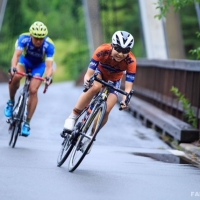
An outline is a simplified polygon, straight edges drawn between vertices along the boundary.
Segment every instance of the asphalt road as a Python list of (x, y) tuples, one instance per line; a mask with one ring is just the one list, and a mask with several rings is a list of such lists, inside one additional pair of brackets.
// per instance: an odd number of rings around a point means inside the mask
[(0, 124), (0, 200), (46, 200), (68, 199), (77, 200), (81, 199), (90, 200), (120, 200), (124, 199), (129, 200), (135, 199), (142, 200), (179, 200), (200, 199), (200, 189), (199, 185), (200, 179), (200, 170), (182, 160), (178, 155), (183, 153), (172, 149), (157, 137), (156, 133), (151, 129), (145, 127), (128, 113), (119, 111), (117, 104), (111, 113), (109, 121), (99, 134), (90, 154), (86, 156), (80, 166), (72, 173), (68, 172), (68, 160), (59, 168), (56, 164), (57, 157), (62, 140), (60, 136), (65, 118), (69, 115), (74, 105), (76, 100), (82, 91), (81, 87), (75, 87), (73, 82), (66, 83), (55, 83), (49, 88), (46, 94), (42, 93), (43, 85), (40, 89), (39, 94), (39, 103), (36, 111), (34, 117), (31, 122), (31, 135), (27, 138), (19, 137), (15, 148), (8, 147), (9, 136), (7, 130), (6, 118), (4, 117), (3, 110), (8, 97), (7, 84), (0, 84)]

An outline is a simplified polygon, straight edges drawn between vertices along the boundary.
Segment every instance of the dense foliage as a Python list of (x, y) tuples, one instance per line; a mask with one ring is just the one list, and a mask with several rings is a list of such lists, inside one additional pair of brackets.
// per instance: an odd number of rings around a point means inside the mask
[[(89, 50), (86, 31), (84, 11), (82, 3), (82, 0), (75, 0), (71, 1), (65, 0), (60, 1), (58, 0), (37, 0), (33, 1), (25, 0), (8, 0), (6, 11), (0, 37), (1, 44), (0, 49), (1, 56), (0, 65), (6, 69), (10, 67), (10, 62), (13, 52), (14, 43), (19, 34), (23, 32), (27, 32), (30, 26), (34, 21), (39, 20), (45, 23), (49, 30), (49, 35), (53, 40), (56, 46), (56, 53), (55, 58), (57, 65), (57, 71), (56, 75), (61, 80), (70, 80), (76, 78), (82, 71), (86, 69), (89, 61)], [(130, 0), (118, 0), (112, 1), (100, 0), (99, 3), (101, 20), (103, 29), (104, 42), (111, 42), (111, 37), (114, 32), (119, 29), (130, 31), (135, 37), (135, 49), (138, 50), (134, 53), (140, 57), (144, 56), (143, 44), (142, 44), (138, 5), (137, 3), (130, 5)]]
[[(59, 78), (64, 79), (72, 79), (77, 77), (77, 73), (81, 70), (88, 60), (88, 51), (85, 28), (85, 22), (83, 16), (82, 1), (80, 0), (69, 1), (65, 0), (61, 1), (57, 0), (45, 1), (35, 0), (34, 2), (27, 0), (8, 0), (4, 21), (1, 33), (1, 44), (0, 49), (1, 55), (5, 54), (2, 58), (1, 56), (0, 64), (6, 68), (10, 66), (10, 60), (12, 56), (13, 51), (14, 43), (19, 34), (23, 32), (27, 32), (31, 24), (35, 21), (40, 21), (44, 22), (47, 26), (49, 31), (49, 36), (54, 40), (56, 47), (56, 53), (55, 60), (57, 64), (57, 71), (61, 70), (60, 73), (62, 77)], [(81, 61), (78, 63), (76, 58), (77, 58)]]
[(200, 2), (200, 0), (158, 0), (156, 4), (157, 8), (158, 9), (162, 12), (156, 17), (160, 18), (164, 16), (169, 12), (169, 8), (172, 6), (174, 7), (175, 11), (177, 11), (184, 8), (185, 7), (189, 6), (190, 5), (194, 5), (192, 4)]
[[(15, 40), (23, 32), (27, 32), (30, 26), (33, 22), (38, 20), (44, 22), (47, 26), (49, 30), (49, 35), (53, 40), (56, 46), (56, 52), (55, 59), (57, 66), (56, 76), (57, 80), (72, 80), (78, 77), (82, 71), (86, 70), (90, 58), (89, 53), (89, 47), (87, 37), (87, 30), (83, 5), (83, 0), (75, 0), (71, 1), (67, 0), (36, 0), (32, 1), (28, 0), (8, 0), (2, 28), (0, 34), (0, 55), (0, 67), (6, 71), (10, 66), (10, 61), (13, 53)], [(134, 0), (114, 0), (110, 1), (106, 0), (98, 0), (102, 27), (102, 31), (104, 42), (111, 42), (111, 35), (117, 30), (125, 30), (131, 32), (135, 39), (135, 44), (133, 50), (136, 57), (146, 57), (143, 41), (142, 30), (138, 1)], [(188, 53), (188, 58), (193, 58), (188, 52), (189, 50), (197, 47), (197, 38), (195, 33), (198, 28), (196, 15), (194, 9), (194, 4), (186, 9), (182, 9), (181, 17), (185, 44), (186, 48), (186, 53)], [(188, 0), (175, 1), (167, 0), (170, 2), (180, 2), (176, 5), (182, 6), (182, 2), (191, 2)], [(158, 5), (165, 14), (166, 8), (161, 7), (164, 0), (160, 0)]]
[(200, 0), (158, 0), (156, 4), (157, 9), (161, 11), (159, 15), (155, 16), (161, 19), (163, 16), (164, 18), (169, 11), (169, 8), (172, 7), (174, 8), (175, 12), (179, 12), (181, 19), (181, 27), (182, 25), (184, 43), (186, 55), (188, 59), (200, 59), (200, 54), (199, 39), (200, 35), (199, 30), (200, 29), (197, 14), (195, 9), (195, 5), (200, 8)]

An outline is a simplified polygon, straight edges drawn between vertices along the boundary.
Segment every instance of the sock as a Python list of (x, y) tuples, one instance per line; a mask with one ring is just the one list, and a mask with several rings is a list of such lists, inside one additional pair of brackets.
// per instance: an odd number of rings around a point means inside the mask
[(15, 102), (14, 99), (13, 99), (8, 100), (12, 103), (13, 103), (13, 106)]
[(69, 117), (69, 118), (76, 119), (77, 119), (78, 115), (73, 112), (72, 112)]
[(26, 121), (27, 124), (30, 124), (31, 119), (29, 118), (27, 118)]

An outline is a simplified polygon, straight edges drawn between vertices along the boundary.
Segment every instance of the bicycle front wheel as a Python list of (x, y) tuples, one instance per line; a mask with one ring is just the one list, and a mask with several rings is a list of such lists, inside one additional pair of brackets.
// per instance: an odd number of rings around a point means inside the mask
[[(16, 144), (18, 137), (21, 131), (21, 125), (23, 121), (23, 115), (25, 108), (25, 103), (24, 96), (21, 95), (18, 100), (18, 102), (13, 112), (13, 122), (12, 124), (13, 128), (12, 132), (12, 136), (11, 136), (13, 141), (12, 146), (12, 148), (14, 148)], [(10, 143), (9, 143), (11, 146), (11, 140), (10, 138)]]
[(72, 143), (70, 139), (70, 135), (68, 134), (67, 134), (65, 139), (64, 140), (61, 145), (61, 147), (57, 160), (57, 166), (59, 167), (65, 162), (71, 151), (73, 147)]
[(12, 148), (14, 148), (16, 144), (18, 137), (21, 131), (21, 123), (20, 122), (16, 122), (13, 132), (13, 141)]
[(77, 141), (75, 146), (73, 148), (70, 159), (68, 168), (69, 170), (69, 172), (73, 172), (80, 164), (86, 155), (91, 151), (91, 147), (96, 137), (96, 136), (102, 125), (103, 120), (106, 112), (107, 107), (106, 102), (102, 102), (102, 104), (98, 107), (94, 107), (94, 109), (92, 113), (82, 129), (82, 133), (79, 137)]
[(11, 125), (10, 123), (8, 131), (10, 135), (9, 146), (12, 144), (13, 139), (14, 135), (15, 127), (12, 123)]

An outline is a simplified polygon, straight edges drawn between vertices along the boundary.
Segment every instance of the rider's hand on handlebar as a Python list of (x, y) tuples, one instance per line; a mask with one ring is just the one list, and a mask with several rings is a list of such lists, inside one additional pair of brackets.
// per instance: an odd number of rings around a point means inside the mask
[(14, 67), (11, 67), (8, 72), (9, 75), (13, 76), (17, 71), (18, 70)]
[(128, 108), (128, 106), (125, 102), (125, 100), (123, 100), (120, 102), (120, 106), (123, 110), (124, 109)]
[(46, 85), (47, 83), (48, 87), (52, 82), (52, 80), (53, 82), (52, 77), (45, 77), (45, 81), (44, 81)]
[(87, 79), (84, 83), (84, 88), (89, 89), (90, 85), (89, 79), (88, 81)]

